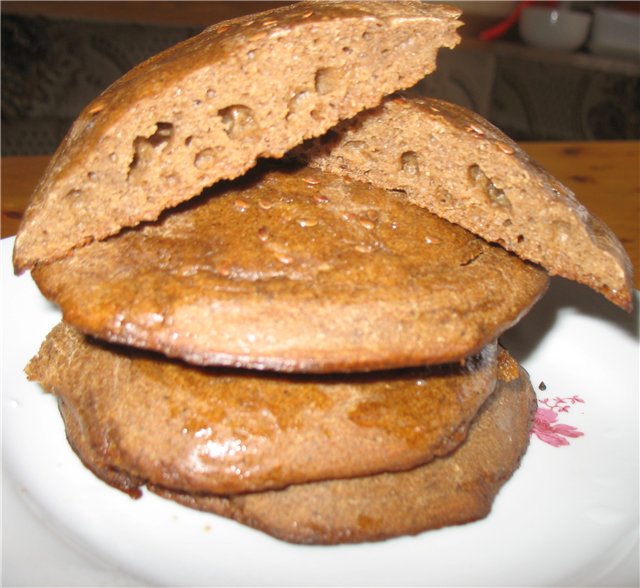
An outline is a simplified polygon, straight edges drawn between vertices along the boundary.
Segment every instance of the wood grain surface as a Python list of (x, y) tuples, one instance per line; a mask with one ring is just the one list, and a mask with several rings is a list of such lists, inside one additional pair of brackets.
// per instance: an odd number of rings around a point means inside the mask
[[(634, 287), (640, 288), (640, 142), (550, 142), (546, 143), (523, 143), (522, 147), (535, 159), (561, 181), (575, 192), (579, 200), (615, 232), (629, 253), (634, 269)], [(1, 232), (2, 238), (14, 235), (30, 196), (45, 168), (50, 157), (20, 157), (2, 158), (2, 219)]]

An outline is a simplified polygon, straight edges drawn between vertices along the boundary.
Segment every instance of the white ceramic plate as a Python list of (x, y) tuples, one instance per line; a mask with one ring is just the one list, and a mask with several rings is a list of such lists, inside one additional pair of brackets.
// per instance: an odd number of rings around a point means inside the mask
[(638, 455), (639, 329), (638, 312), (629, 316), (585, 288), (557, 279), (548, 294), (503, 341), (527, 369), (536, 388), (544, 381), (546, 389), (537, 391), (546, 422), (546, 442), (534, 435), (521, 467), (498, 495), (491, 516), (476, 523), (373, 544), (326, 547), (289, 545), (223, 518), (186, 509), (147, 492), (138, 502), (102, 483), (86, 470), (68, 447), (54, 398), (25, 380), (22, 369), (51, 327), (59, 320), (59, 312), (41, 297), (29, 276), (14, 277), (10, 266), (12, 239), (2, 241), (3, 347), (3, 474), (13, 485), (5, 501), (26, 503), (37, 521), (31, 527), (54, 532), (49, 542), (73, 545), (74, 554), (58, 563), (37, 550), (21, 536), (28, 528), (13, 519), (13, 535), (3, 537), (20, 565), (5, 560), (4, 567), (16, 577), (3, 577), (4, 584), (39, 584), (43, 567), (52, 566), (56, 573), (40, 584), (78, 584), (211, 585), (285, 585), (560, 586), (599, 585), (627, 561), (620, 583), (638, 584), (634, 555), (638, 534)]

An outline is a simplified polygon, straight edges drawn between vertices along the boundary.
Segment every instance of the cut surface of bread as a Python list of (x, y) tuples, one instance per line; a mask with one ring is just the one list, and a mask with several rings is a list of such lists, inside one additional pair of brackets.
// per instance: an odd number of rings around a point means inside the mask
[(460, 360), (479, 351), (521, 318), (546, 290), (549, 278), (544, 271), (385, 190), (312, 169), (269, 166), (264, 170), (222, 187), (163, 216), (158, 222), (136, 227), (111, 238), (85, 246), (64, 259), (34, 268), (31, 274), (46, 297), (60, 305), (65, 320), (82, 331), (105, 340), (150, 349), (200, 365), (219, 365), (298, 372), (359, 371), (441, 363)]
[(143, 483), (153, 483), (189, 492), (236, 493), (274, 488), (315, 480), (349, 477), (410, 468), (450, 452), (465, 438), (468, 426), (485, 400), (495, 389), (497, 366), (496, 343), (489, 344), (481, 353), (460, 364), (353, 375), (299, 376), (241, 370), (201, 369), (160, 355), (92, 342), (63, 322), (47, 336), (37, 356), (28, 364), (27, 375), (58, 397), (67, 428), (84, 431), (86, 450), (92, 457), (82, 459), (110, 484), (132, 494)]
[(580, 204), (572, 192), (529, 157), (520, 147), (482, 117), (460, 106), (436, 99), (395, 97), (385, 100), (381, 106), (342, 123), (332, 132), (330, 142), (313, 141), (302, 154), (312, 166), (405, 193), (410, 202), (426, 207), (434, 213), (514, 252), (518, 255), (541, 265), (553, 275), (558, 275), (586, 284), (628, 311), (632, 306), (632, 274), (631, 263), (623, 247), (612, 231)]
[(439, 48), (456, 46), (459, 9), (416, 2), (317, 2), (300, 2), (279, 9), (220, 23), (144, 62), (119, 79), (83, 110), (57, 151), (33, 195), (17, 236), (14, 251), (14, 268), (19, 273), (36, 263), (64, 257), (74, 248), (116, 233), (122, 228), (157, 218), (161, 211), (188, 199), (219, 180), (239, 177), (261, 157), (279, 157), (305, 139), (321, 134), (341, 120), (379, 103), (386, 94), (411, 86), (434, 69)]
[(497, 493), (518, 467), (529, 443), (530, 425), (536, 402), (527, 374), (516, 365), (506, 369), (513, 375), (500, 375), (497, 387), (470, 428), (468, 438), (457, 450), (428, 464), (405, 472), (387, 473), (367, 477), (294, 485), (283, 490), (224, 497), (217, 496), (179, 493), (152, 486), (152, 491), (188, 506), (228, 517), (287, 541), (310, 544), (330, 544), (379, 540), (473, 521), (488, 516)]

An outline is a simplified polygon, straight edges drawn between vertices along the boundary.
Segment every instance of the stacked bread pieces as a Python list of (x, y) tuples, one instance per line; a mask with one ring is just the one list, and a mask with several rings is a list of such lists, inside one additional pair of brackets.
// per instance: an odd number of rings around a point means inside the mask
[[(535, 397), (525, 372), (496, 341), (546, 292), (548, 272), (571, 276), (598, 289), (625, 308), (630, 300), (628, 260), (613, 234), (584, 210), (570, 194), (485, 121), (453, 105), (384, 97), (411, 85), (434, 68), (437, 50), (457, 44), (458, 10), (416, 2), (302, 2), (286, 8), (223, 23), (135, 68), (86, 108), (59, 149), (35, 193), (15, 242), (15, 271), (29, 270), (44, 295), (60, 306), (63, 316), (27, 367), (27, 376), (57, 396), (70, 444), (87, 467), (106, 482), (138, 498), (142, 487), (191, 507), (230, 517), (287, 541), (324, 544), (377, 540), (475, 520), (488, 514), (495, 494), (518, 466), (527, 446)], [(552, 207), (556, 240), (543, 252), (545, 222), (532, 222), (537, 211)], [(297, 160), (256, 162), (256, 158), (279, 158), (295, 147)], [(581, 263), (586, 242), (597, 260), (591, 267)]]

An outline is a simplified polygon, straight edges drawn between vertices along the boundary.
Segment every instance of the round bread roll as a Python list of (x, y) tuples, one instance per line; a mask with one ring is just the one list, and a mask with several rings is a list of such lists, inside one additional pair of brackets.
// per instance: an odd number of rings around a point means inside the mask
[(165, 215), (157, 223), (136, 227), (112, 238), (83, 247), (67, 258), (34, 268), (31, 274), (45, 296), (60, 305), (65, 321), (84, 332), (109, 341), (155, 350), (200, 365), (218, 365), (297, 372), (363, 371), (458, 361), (478, 352), (521, 318), (546, 290), (548, 279), (546, 272), (383, 189), (315, 170), (275, 167), (228, 184)]
[(154, 486), (150, 487), (153, 492), (188, 506), (228, 517), (284, 540), (297, 543), (318, 544), (349, 543), (380, 540), (473, 521), (488, 516), (497, 493), (518, 467), (529, 443), (531, 421), (536, 404), (535, 396), (527, 375), (511, 358), (503, 356), (496, 390), (487, 401), (471, 427), (466, 441), (454, 452), (425, 465), (405, 472), (387, 473), (367, 477), (294, 485), (283, 490), (224, 497), (220, 496), (180, 493)]
[(57, 396), (72, 445), (90, 469), (114, 486), (135, 495), (145, 482), (193, 493), (235, 493), (282, 487), (312, 480), (347, 477), (408, 468), (450, 452), (464, 439), (468, 425), (495, 387), (497, 366), (496, 343), (489, 344), (481, 353), (460, 364), (357, 375), (293, 376), (272, 373), (198, 368), (154, 354), (92, 342), (62, 322), (51, 332), (26, 370), (29, 377)]

